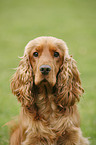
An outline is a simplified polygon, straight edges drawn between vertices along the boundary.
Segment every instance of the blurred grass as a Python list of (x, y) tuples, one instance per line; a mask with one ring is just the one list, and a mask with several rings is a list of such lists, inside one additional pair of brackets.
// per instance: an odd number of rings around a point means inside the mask
[(14, 72), (13, 68), (17, 67), (19, 60), (17, 56), (22, 56), (23, 54), (24, 48), (28, 41), (38, 36), (47, 35), (55, 36), (55, 37), (63, 39), (68, 44), (70, 54), (76, 59), (78, 67), (81, 73), (82, 84), (85, 90), (84, 96), (79, 104), (79, 108), (81, 117), (81, 127), (83, 131), (84, 136), (90, 137), (90, 141), (92, 145), (96, 145), (96, 96), (95, 98), (96, 90), (96, 50), (95, 46), (96, 38), (96, 0), (79, 0), (50, 0), (46, 1), (42, 0), (20, 0), (11, 0), (3, 1), (5, 0), (0, 0), (0, 145), (7, 145), (9, 136), (8, 135), (8, 131), (7, 127), (2, 127), (5, 123), (11, 120), (13, 116), (16, 116), (19, 112), (19, 108), (20, 104), (17, 103), (16, 98), (12, 94), (10, 90), (10, 81), (11, 77)]

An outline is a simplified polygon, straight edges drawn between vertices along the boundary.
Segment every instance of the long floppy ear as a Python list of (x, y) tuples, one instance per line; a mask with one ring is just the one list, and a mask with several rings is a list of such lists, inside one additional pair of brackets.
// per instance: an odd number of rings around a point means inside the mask
[(82, 87), (81, 86), (80, 75), (78, 70), (76, 64), (75, 60), (71, 57), (73, 56), (70, 56), (66, 57), (63, 63), (63, 64), (60, 69), (60, 73), (58, 74), (57, 89), (58, 87), (57, 103), (60, 107), (64, 108), (66, 106), (73, 106), (76, 101), (79, 101), (80, 97), (84, 91)]
[(32, 69), (29, 59), (30, 58), (26, 55), (24, 55), (21, 60), (19, 64), (19, 66), (16, 71), (16, 72), (13, 77), (11, 81), (11, 89), (14, 95), (16, 95), (18, 99), (22, 104), (23, 106), (27, 106), (28, 104), (32, 104), (33, 100), (32, 94), (33, 80)]

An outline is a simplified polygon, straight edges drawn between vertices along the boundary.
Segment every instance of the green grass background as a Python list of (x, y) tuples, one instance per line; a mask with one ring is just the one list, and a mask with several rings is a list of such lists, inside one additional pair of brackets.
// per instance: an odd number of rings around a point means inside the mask
[(96, 86), (96, 0), (0, 0), (0, 145), (7, 145), (9, 136), (7, 126), (3, 127), (4, 124), (9, 121), (15, 116), (19, 113), (20, 105), (12, 94), (10, 88), (10, 81), (11, 77), (14, 72), (12, 68), (16, 68), (18, 66), (19, 60), (18, 56), (23, 56), (24, 48), (28, 41), (36, 37), (44, 35), (53, 36), (63, 39), (67, 44), (69, 48), (69, 53), (72, 54), (75, 59), (78, 63), (77, 64), (78, 68), (81, 73), (82, 84), (84, 89), (85, 89), (85, 93), (81, 100), (79, 104), (79, 109), (81, 117), (81, 126), (84, 136), (90, 137), (91, 145), (96, 145)]

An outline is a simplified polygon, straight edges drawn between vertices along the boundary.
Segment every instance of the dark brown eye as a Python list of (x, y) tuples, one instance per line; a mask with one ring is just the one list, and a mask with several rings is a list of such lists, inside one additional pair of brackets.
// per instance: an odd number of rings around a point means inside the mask
[(33, 55), (34, 57), (38, 57), (38, 52), (34, 52)]
[(58, 52), (54, 52), (54, 57), (59, 57), (59, 53)]

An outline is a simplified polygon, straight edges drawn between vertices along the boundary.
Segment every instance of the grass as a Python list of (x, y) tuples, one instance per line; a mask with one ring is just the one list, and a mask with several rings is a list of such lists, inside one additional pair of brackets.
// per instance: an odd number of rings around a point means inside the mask
[(10, 89), (10, 81), (11, 77), (14, 72), (13, 68), (17, 67), (19, 61), (18, 57), (23, 55), (24, 48), (28, 41), (38, 36), (47, 35), (55, 36), (55, 37), (63, 39), (67, 44), (69, 48), (69, 53), (73, 55), (77, 62), (78, 67), (81, 73), (82, 84), (85, 90), (85, 93), (81, 100), (79, 104), (79, 108), (81, 117), (81, 126), (84, 136), (90, 137), (90, 141), (92, 145), (96, 145), (96, 96), (95, 98), (96, 90), (96, 50), (95, 46), (96, 32), (96, 0), (89, 1), (91, 0), (83, 0), (77, 1), (79, 0), (47, 0), (49, 1), (39, 0), (15, 0), (17, 1), (9, 0), (6, 1), (2, 0), (0, 2), (0, 145), (7, 145), (9, 136), (7, 127), (3, 127), (4, 124), (12, 119), (12, 117), (18, 115), (19, 111), (20, 104), (17, 103), (16, 97), (13, 96)]

